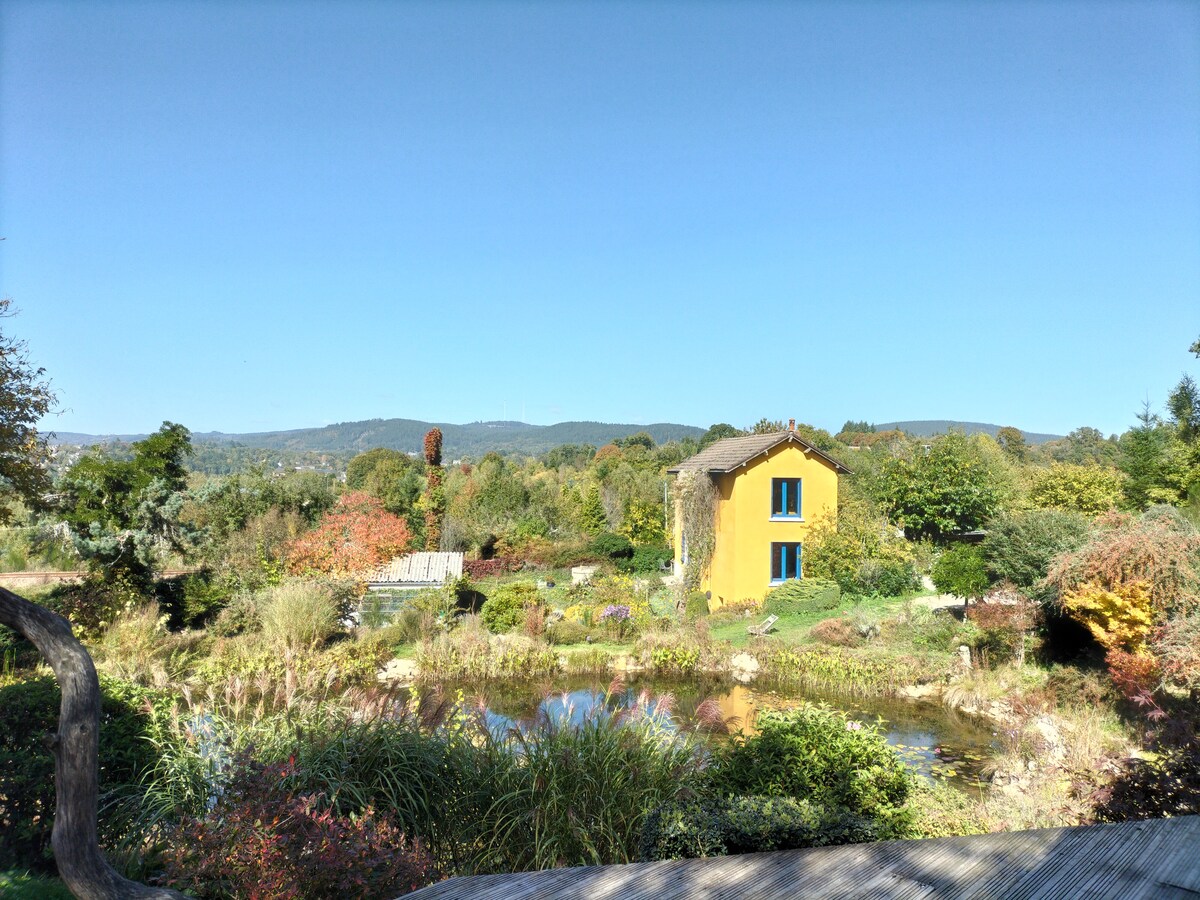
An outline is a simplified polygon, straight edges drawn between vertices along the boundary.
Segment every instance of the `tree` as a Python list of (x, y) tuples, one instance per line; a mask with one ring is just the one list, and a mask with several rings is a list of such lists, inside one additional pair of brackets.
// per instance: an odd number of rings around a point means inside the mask
[(1122, 461), (1121, 468), (1128, 477), (1124, 487), (1127, 504), (1136, 509), (1144, 509), (1155, 503), (1170, 503), (1179, 501), (1178, 495), (1165, 487), (1165, 471), (1167, 464), (1168, 436), (1166, 428), (1147, 402), (1138, 417), (1139, 424), (1121, 436)]
[(999, 429), (997, 433), (997, 442), (1003, 451), (1016, 461), (1023, 462), (1028, 456), (1028, 447), (1023, 433), (1017, 428), (1010, 426), (1006, 426)]
[(47, 737), (55, 759), (56, 800), (51, 843), (59, 875), (75, 896), (89, 900), (125, 900), (129, 898), (185, 898), (175, 891), (151, 888), (124, 878), (109, 865), (98, 845), (97, 813), (99, 794), (98, 756), (101, 701), (99, 682), (92, 659), (73, 634), (67, 620), (0, 587), (0, 624), (13, 628), (33, 644), (49, 662), (62, 693), (57, 733)]
[[(99, 900), (122, 898), (183, 898), (174, 891), (149, 888), (121, 877), (108, 863), (99, 849), (97, 831), (98, 783), (98, 736), (100, 725), (101, 694), (94, 664), (65, 619), (0, 587), (0, 624), (14, 629), (36, 647), (49, 662), (62, 693), (58, 730), (49, 740), (55, 759), (56, 805), (51, 843), (60, 877), (77, 897)], [(42, 370), (29, 365), (24, 343), (0, 333), (0, 474), (6, 494), (40, 505), (48, 480), (44, 464), (47, 457), (46, 441), (36, 431), (36, 422), (48, 411), (54, 399)], [(11, 299), (0, 300), (0, 318), (9, 315)]]
[(397, 515), (408, 516), (421, 493), (422, 481), (416, 460), (404, 453), (389, 448), (376, 448), (353, 457), (347, 465), (346, 486), (351, 490), (362, 490), (383, 501), (384, 507), (390, 512)]
[(909, 537), (927, 537), (940, 541), (959, 533), (979, 529), (987, 519), (999, 512), (1010, 490), (1008, 473), (994, 443), (984, 436), (969, 439), (959, 431), (936, 437), (925, 452), (920, 445), (912, 449), (910, 455), (893, 458), (885, 463), (879, 479), (880, 499), (888, 515), (904, 528)]
[(647, 431), (641, 431), (623, 438), (617, 439), (614, 443), (623, 449), (630, 449), (636, 447), (640, 447), (647, 451), (652, 451), (656, 448), (656, 444), (652, 436)]
[(1200, 391), (1191, 377), (1185, 374), (1168, 397), (1167, 408), (1171, 415), (1170, 422), (1176, 429), (1179, 439), (1188, 444), (1194, 443), (1200, 435)]
[(939, 591), (961, 597), (965, 600), (981, 597), (985, 592), (989, 584), (987, 568), (983, 555), (977, 547), (967, 544), (955, 544), (944, 551), (935, 563), (931, 572), (932, 580)]
[(730, 437), (742, 436), (747, 433), (740, 430), (726, 423), (716, 423), (711, 426), (700, 439), (700, 443), (701, 449), (718, 440)]
[(413, 538), (405, 520), (386, 512), (380, 500), (360, 492), (350, 492), (339, 498), (337, 505), (324, 516), (316, 529), (293, 541), (287, 556), (289, 570), (296, 574), (321, 573), (342, 576), (363, 574), (407, 550)]
[[(2, 500), (20, 499), (33, 506), (40, 507), (50, 487), (48, 470), (49, 448), (46, 440), (36, 429), (37, 422), (48, 413), (55, 401), (43, 368), (36, 368), (29, 362), (26, 343), (0, 331), (0, 496)], [(3, 297), (0, 301), (0, 320), (15, 315), (11, 299)], [(6, 503), (0, 503), (0, 523), (9, 521), (12, 513)]]
[(1048, 468), (1034, 471), (1031, 477), (1029, 500), (1036, 508), (1053, 510), (1076, 511), (1092, 517), (1115, 507), (1122, 498), (1122, 476), (1117, 470), (1097, 465), (1075, 465), (1055, 462)]
[(165, 421), (158, 432), (132, 445), (132, 459), (116, 459), (95, 450), (74, 464), (63, 478), (54, 504), (71, 533), (74, 545), (94, 573), (115, 577), (128, 577), (135, 584), (148, 585), (156, 569), (160, 550), (188, 550), (194, 536), (191, 529), (180, 517), (185, 498), (186, 484), (185, 458), (191, 453), (190, 432), (183, 426)]
[(749, 433), (755, 435), (770, 434), (786, 430), (784, 424), (781, 420), (770, 420), (764, 417), (757, 422), (750, 428)]
[(441, 541), (442, 523), (445, 511), (444, 470), (442, 466), (442, 431), (435, 426), (424, 437), (424, 457), (427, 468), (426, 489), (421, 499), (425, 518), (425, 550), (434, 551), (439, 549)]
[(875, 425), (869, 423), (864, 420), (847, 420), (843, 426), (839, 433), (873, 433), (877, 430)]
[(606, 530), (608, 526), (607, 518), (601, 498), (599, 486), (593, 483), (584, 497), (579, 520), (581, 530), (590, 535), (596, 535)]

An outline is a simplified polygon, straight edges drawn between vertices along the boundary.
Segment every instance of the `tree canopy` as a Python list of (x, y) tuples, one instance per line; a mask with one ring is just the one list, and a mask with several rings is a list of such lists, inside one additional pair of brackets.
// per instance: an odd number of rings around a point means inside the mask
[[(34, 506), (41, 506), (50, 488), (48, 469), (49, 450), (45, 437), (38, 432), (36, 423), (52, 409), (55, 398), (43, 369), (32, 365), (29, 361), (26, 342), (0, 331), (0, 500), (21, 499)], [(15, 314), (11, 299), (4, 298), (0, 300), (0, 321)], [(0, 523), (9, 521), (12, 512), (6, 503), (0, 503)]]
[(110, 573), (122, 572), (144, 581), (156, 570), (159, 550), (185, 551), (192, 541), (192, 529), (179, 517), (185, 501), (187, 471), (183, 461), (191, 453), (190, 432), (182, 425), (165, 421), (158, 432), (132, 445), (132, 459), (110, 458), (97, 449), (82, 458), (69, 469), (57, 489), (56, 508), (70, 531), (77, 551), (94, 570)]

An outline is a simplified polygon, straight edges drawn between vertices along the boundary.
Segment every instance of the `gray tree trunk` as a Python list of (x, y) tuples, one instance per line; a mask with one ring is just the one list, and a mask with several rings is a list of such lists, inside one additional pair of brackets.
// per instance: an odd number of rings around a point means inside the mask
[(52, 667), (62, 694), (58, 732), (51, 737), (56, 776), (56, 807), (51, 841), (60, 877), (79, 900), (122, 900), (126, 898), (185, 898), (183, 894), (171, 890), (149, 887), (122, 877), (109, 864), (99, 849), (97, 831), (98, 781), (98, 745), (101, 699), (97, 675), (92, 659), (73, 634), (69, 623), (63, 618), (7, 590), (0, 587), (0, 623), (14, 629), (36, 646)]

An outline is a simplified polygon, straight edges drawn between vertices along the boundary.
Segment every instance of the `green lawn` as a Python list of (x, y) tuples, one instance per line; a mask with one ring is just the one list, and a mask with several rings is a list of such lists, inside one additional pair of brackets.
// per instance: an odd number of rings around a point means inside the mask
[[(906, 599), (901, 597), (871, 598), (858, 602), (846, 602), (834, 609), (782, 616), (771, 631), (771, 637), (787, 643), (801, 643), (807, 641), (809, 629), (819, 621), (844, 615), (860, 614), (878, 619), (892, 615), (902, 607)], [(768, 614), (761, 611), (749, 618), (738, 618), (724, 622), (718, 611), (710, 620), (710, 633), (714, 639), (727, 641), (735, 647), (744, 647), (753, 639), (746, 626), (760, 624)]]
[(63, 883), (57, 878), (38, 876), (14, 870), (0, 872), (0, 895), (7, 900), (73, 900), (73, 896)]

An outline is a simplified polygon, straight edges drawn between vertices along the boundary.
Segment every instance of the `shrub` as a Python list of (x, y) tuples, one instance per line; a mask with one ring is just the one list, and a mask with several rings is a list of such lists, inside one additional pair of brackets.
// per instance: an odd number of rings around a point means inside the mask
[(878, 593), (891, 596), (906, 593), (915, 589), (918, 584), (914, 567), (913, 547), (873, 508), (864, 502), (849, 502), (842, 505), (836, 518), (829, 516), (818, 518), (804, 546), (804, 575), (808, 577), (835, 580), (845, 595), (864, 595)]
[[(43, 742), (44, 735), (57, 731), (61, 694), (55, 678), (42, 676), (0, 688), (0, 824), (0, 869), (25, 868), (42, 872), (53, 871), (50, 842), (55, 804), (54, 758), (49, 748)], [(99, 735), (99, 784), (102, 798), (137, 785), (142, 774), (154, 765), (157, 754), (149, 739), (154, 734), (155, 720), (167, 716), (169, 701), (158, 694), (138, 686), (101, 677), (101, 725)], [(101, 839), (108, 841), (117, 836), (102, 826)]]
[(1142, 649), (1150, 633), (1153, 619), (1150, 594), (1146, 583), (1138, 581), (1127, 584), (1116, 584), (1111, 591), (1094, 582), (1066, 592), (1061, 598), (1064, 608), (1086, 626), (1100, 645), (1107, 650), (1118, 649), (1134, 653)]
[(842, 811), (828, 810), (816, 804), (781, 796), (734, 796), (718, 800), (678, 802), (658, 807), (647, 816), (641, 839), (641, 857), (644, 861), (702, 857), (793, 849), (869, 841), (875, 839), (877, 831), (867, 819)]
[(668, 547), (642, 544), (635, 547), (632, 557), (625, 561), (618, 561), (618, 565), (622, 570), (642, 574), (652, 574), (661, 573), (664, 569), (673, 559), (673, 551)]
[(69, 620), (74, 627), (77, 637), (91, 637), (96, 635), (113, 622), (120, 613), (137, 608), (154, 599), (148, 584), (132, 576), (124, 569), (118, 569), (107, 576), (89, 575), (79, 583), (62, 585), (49, 592), (43, 599), (41, 604)]
[(239, 634), (256, 632), (262, 629), (262, 620), (259, 612), (257, 595), (249, 593), (235, 594), (226, 607), (219, 612), (209, 631), (219, 637), (232, 637)]
[(984, 599), (971, 606), (967, 612), (967, 620), (975, 625), (978, 630), (970, 644), (981, 664), (986, 667), (1013, 659), (1023, 660), (1025, 636), (1038, 622), (1038, 607), (1022, 597), (1016, 600)]
[(809, 634), (813, 639), (825, 644), (836, 646), (851, 647), (858, 646), (864, 642), (864, 637), (849, 618), (844, 617), (824, 619), (811, 627)]
[(289, 650), (314, 650), (339, 630), (342, 610), (332, 588), (327, 584), (312, 581), (290, 580), (263, 592), (258, 598), (263, 633), (266, 638)]
[(287, 786), (295, 771), (292, 765), (265, 766), (243, 760), (238, 772), (219, 797), (216, 806), (208, 816), (184, 820), (165, 858), (164, 884), (192, 892), (197, 898), (268, 897), (290, 900), (333, 900), (351, 896), (384, 900), (416, 889), (434, 880), (433, 860), (417, 843), (408, 840), (392, 819), (368, 807), (355, 817), (339, 816), (317, 795), (300, 795)]
[(582, 643), (587, 639), (588, 629), (579, 622), (564, 617), (547, 625), (545, 631), (545, 636), (548, 642), (553, 645), (568, 645)]
[(694, 591), (688, 594), (685, 609), (685, 619), (692, 621), (710, 615), (710, 610), (708, 598), (706, 594), (698, 591)]
[(1102, 520), (1099, 532), (1086, 544), (1075, 551), (1056, 558), (1046, 579), (1048, 585), (1060, 595), (1093, 582), (1109, 590), (1121, 583), (1146, 582), (1157, 617), (1165, 620), (1200, 607), (1200, 533), (1176, 511), (1152, 509), (1138, 518), (1114, 514)]
[(540, 605), (541, 598), (535, 582), (515, 582), (501, 586), (495, 590), (481, 608), (480, 615), (484, 625), (493, 633), (500, 634), (509, 632), (525, 622), (526, 608)]
[(768, 591), (763, 601), (763, 610), (778, 616), (795, 616), (800, 613), (819, 612), (825, 610), (834, 610), (841, 603), (841, 589), (836, 581), (828, 581), (823, 578), (797, 578), (797, 580), (783, 582), (779, 587)]
[(998, 517), (989, 524), (988, 533), (980, 546), (989, 572), (997, 581), (1007, 581), (1024, 590), (1031, 589), (1045, 578), (1055, 557), (1078, 548), (1086, 542), (1091, 527), (1086, 517), (1078, 513), (1049, 509), (1038, 509)]
[(1194, 737), (1182, 745), (1164, 748), (1154, 759), (1130, 758), (1125, 761), (1109, 786), (1099, 792), (1095, 812), (1098, 822), (1114, 822), (1200, 814), (1200, 741)]
[(729, 794), (786, 796), (863, 816), (878, 826), (881, 839), (903, 838), (910, 835), (914, 814), (906, 805), (915, 783), (914, 779), (875, 727), (851, 721), (839, 712), (810, 705), (791, 710), (762, 712), (757, 721), (758, 733), (749, 737), (739, 736), (727, 750), (717, 756), (710, 780), (715, 790)]
[(764, 610), (768, 613), (779, 615), (795, 615), (835, 609), (841, 603), (841, 591), (837, 583), (830, 580), (814, 578), (806, 578), (788, 581), (767, 593), (764, 600)]
[(868, 596), (875, 594), (882, 596), (897, 596), (910, 593), (916, 590), (919, 584), (911, 558), (882, 556), (863, 560), (857, 569), (849, 593), (858, 596)]
[(701, 647), (684, 644), (676, 644), (668, 645), (664, 644), (654, 647), (649, 652), (650, 666), (654, 673), (677, 676), (687, 676), (695, 673), (699, 666), (702, 655)]
[(1075, 511), (1089, 515), (1096, 515), (1114, 508), (1122, 498), (1124, 479), (1119, 471), (1100, 465), (1082, 465), (1054, 462), (1048, 468), (1034, 471), (1030, 485), (1029, 499), (1035, 506), (1047, 509)]
[(170, 633), (166, 631), (167, 616), (154, 604), (146, 604), (141, 608), (121, 613), (100, 639), (93, 651), (97, 664), (110, 674), (130, 682), (161, 685), (182, 679), (194, 657), (201, 651), (206, 640), (203, 632), (193, 631)]
[(980, 597), (987, 589), (989, 582), (986, 565), (982, 553), (978, 547), (967, 544), (955, 544), (945, 550), (933, 565), (931, 577), (939, 591), (966, 598)]
[(615, 695), (579, 717), (544, 717), (528, 730), (511, 729), (486, 745), (487, 755), (519, 760), (521, 764), (496, 766), (489, 778), (494, 799), (480, 844), (489, 857), (486, 871), (508, 871), (591, 864), (622, 863), (636, 860), (643, 822), (651, 809), (692, 793), (699, 787), (703, 754), (698, 742), (665, 726), (650, 710), (649, 698), (641, 698), (631, 707), (623, 706)]
[(465, 560), (463, 566), (464, 574), (475, 580), (494, 577), (507, 573), (518, 571), (522, 566), (521, 560), (507, 557), (497, 557), (492, 559), (480, 560)]
[(159, 581), (154, 588), (160, 606), (169, 617), (168, 626), (173, 630), (202, 627), (216, 616), (229, 599), (228, 587), (215, 582), (208, 570)]
[(632, 559), (635, 553), (633, 543), (623, 535), (610, 532), (605, 532), (596, 536), (591, 542), (588, 549), (593, 554), (598, 557), (614, 560), (625, 559)]
[(909, 639), (913, 645), (919, 648), (943, 651), (950, 649), (956, 643), (955, 639), (960, 627), (958, 622), (948, 609), (932, 610), (923, 606), (914, 606), (903, 619), (903, 624), (907, 629)]

